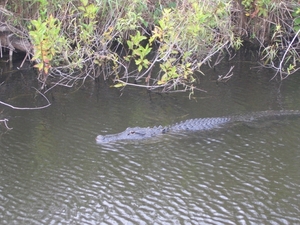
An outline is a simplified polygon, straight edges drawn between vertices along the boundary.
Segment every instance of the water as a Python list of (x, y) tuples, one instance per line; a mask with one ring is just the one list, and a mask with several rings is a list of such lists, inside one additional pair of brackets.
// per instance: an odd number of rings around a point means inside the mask
[[(197, 132), (179, 135), (167, 135), (151, 140), (132, 142), (123, 142), (105, 145), (96, 145), (95, 140), (96, 135), (122, 132), (126, 127), (164, 125), (191, 118), (222, 116), (274, 109), (300, 109), (299, 88), (299, 78), (295, 76), (281, 84), (276, 82), (269, 82), (271, 74), (262, 70), (257, 78), (257, 71), (249, 70), (249, 64), (240, 64), (235, 70), (235, 77), (226, 84), (214, 82), (214, 78), (225, 68), (220, 68), (216, 71), (208, 71), (208, 75), (202, 79), (201, 88), (206, 89), (208, 93), (197, 93), (191, 101), (186, 94), (158, 95), (153, 93), (150, 97), (144, 90), (128, 88), (121, 94), (120, 90), (111, 89), (102, 84), (87, 83), (79, 89), (57, 89), (47, 96), (53, 104), (47, 109), (34, 111), (14, 110), (1, 106), (2, 118), (8, 118), (12, 131), (1, 129), (0, 144), (0, 224), (300, 224), (300, 218), (300, 153), (299, 149), (300, 119), (292, 118), (261, 123), (247, 124), (206, 132)], [(19, 106), (39, 106), (46, 103), (42, 98), (34, 96), (34, 91), (31, 87), (36, 85), (34, 75), (29, 71), (23, 74), (15, 73), (8, 77), (5, 84), (0, 87), (1, 100)]]

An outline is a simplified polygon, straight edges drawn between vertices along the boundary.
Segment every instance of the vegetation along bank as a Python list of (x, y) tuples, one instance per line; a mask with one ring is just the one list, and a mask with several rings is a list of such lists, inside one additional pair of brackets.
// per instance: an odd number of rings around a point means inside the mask
[[(101, 79), (108, 80), (115, 87), (122, 87), (128, 85), (134, 85), (157, 91), (166, 92), (187, 90), (193, 93), (197, 88), (198, 79), (194, 72), (201, 71), (201, 67), (205, 64), (212, 67), (221, 62), (224, 57), (234, 57), (235, 51), (244, 46), (255, 48), (259, 56), (261, 65), (274, 70), (274, 76), (283, 79), (296, 72), (299, 68), (299, 59), (300, 5), (299, 1), (291, 0), (282, 1), (276, 0), (160, 0), (58, 0), (54, 1), (44, 0), (0, 0), (0, 32), (1, 46), (10, 50), (10, 54), (17, 50), (25, 52), (34, 65), (38, 72), (37, 78), (41, 83), (41, 89), (46, 90), (57, 85), (71, 87), (77, 82), (83, 82), (87, 79)], [(231, 77), (231, 70), (226, 75), (218, 77), (221, 81)]]

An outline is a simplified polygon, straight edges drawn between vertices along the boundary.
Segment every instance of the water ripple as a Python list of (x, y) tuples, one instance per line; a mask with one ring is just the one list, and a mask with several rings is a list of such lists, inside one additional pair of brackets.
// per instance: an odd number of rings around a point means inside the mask
[[(31, 142), (17, 141), (7, 144), (8, 140), (1, 140), (5, 145), (0, 151), (2, 158), (0, 176), (0, 212), (2, 224), (20, 224), (20, 220), (27, 224), (226, 224), (299, 224), (300, 220), (298, 216), (300, 212), (299, 151), (300, 144), (297, 140), (300, 125), (287, 126), (281, 125), (258, 129), (240, 126), (223, 131), (163, 136), (158, 142), (120, 143), (114, 145), (100, 146), (95, 145), (91, 138), (95, 134), (75, 122), (70, 127), (62, 127), (54, 133), (40, 126)], [(60, 140), (57, 145), (44, 138), (44, 134), (53, 140)], [(82, 119), (77, 123), (85, 123)], [(87, 140), (91, 140), (90, 144), (86, 144)]]

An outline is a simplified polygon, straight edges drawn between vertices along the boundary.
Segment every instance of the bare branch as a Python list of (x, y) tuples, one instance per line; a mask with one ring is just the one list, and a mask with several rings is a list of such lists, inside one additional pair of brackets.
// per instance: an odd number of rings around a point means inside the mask
[(51, 104), (47, 97), (35, 88), (34, 89), (44, 98), (45, 98), (48, 104), (44, 106), (38, 107), (17, 107), (7, 103), (0, 101), (0, 104), (7, 106), (13, 109), (20, 110), (34, 110), (43, 109), (49, 107)]
[(220, 82), (226, 82), (233, 76), (233, 72), (232, 71), (234, 67), (235, 66), (231, 66), (231, 67), (227, 73), (228, 74), (223, 75), (219, 75), (217, 81)]
[(0, 122), (4, 123), (5, 127), (9, 130), (14, 129), (9, 127), (8, 128), (7, 121), (8, 123), (8, 119), (4, 118), (6, 119), (1, 119)]
[(300, 30), (297, 31), (297, 32), (290, 43), (289, 44), (285, 52), (284, 53), (284, 54), (281, 61), (280, 61), (279, 65), (281, 80), (283, 80), (282, 70), (282, 66), (283, 62), (286, 57), (287, 54), (295, 41), (297, 39), (300, 32)]

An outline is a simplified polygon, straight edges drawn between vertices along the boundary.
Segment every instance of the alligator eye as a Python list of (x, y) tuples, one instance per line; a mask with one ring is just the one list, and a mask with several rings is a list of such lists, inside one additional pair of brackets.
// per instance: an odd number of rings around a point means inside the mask
[(169, 128), (163, 128), (161, 132), (163, 133), (161, 134), (164, 134), (168, 132), (169, 132)]
[(135, 131), (130, 131), (128, 134), (128, 135), (135, 134)]

